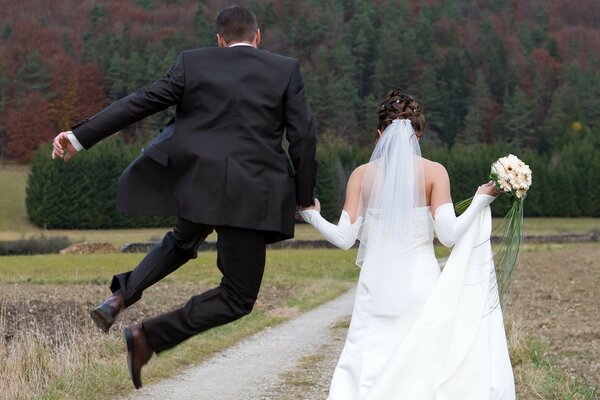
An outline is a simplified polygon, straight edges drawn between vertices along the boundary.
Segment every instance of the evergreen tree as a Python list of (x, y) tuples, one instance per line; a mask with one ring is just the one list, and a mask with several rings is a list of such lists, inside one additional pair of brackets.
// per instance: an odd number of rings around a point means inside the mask
[(109, 96), (114, 100), (118, 99), (124, 96), (128, 93), (127, 70), (127, 66), (123, 59), (117, 51), (111, 56), (109, 67), (108, 67), (106, 79), (109, 86)]
[(552, 96), (551, 104), (542, 127), (543, 136), (540, 150), (545, 151), (549, 151), (552, 149), (560, 149), (565, 143), (569, 141), (569, 137), (571, 133), (570, 127), (575, 118), (576, 111), (574, 109), (577, 102), (576, 94), (569, 83), (564, 83), (558, 87)]
[(339, 189), (336, 177), (336, 165), (338, 161), (334, 151), (331, 147), (326, 144), (321, 144), (317, 150), (317, 157), (319, 161), (319, 167), (317, 172), (316, 195), (321, 205), (321, 214), (326, 220), (333, 221), (339, 214), (340, 210), (338, 197)]
[(336, 130), (336, 134), (353, 133), (355, 129), (355, 110), (359, 103), (356, 81), (355, 82), (354, 57), (349, 48), (342, 40), (338, 40), (331, 52), (332, 79), (329, 92), (329, 102), (333, 111), (332, 119), (332, 127)]
[[(144, 85), (150, 83), (146, 79), (146, 75), (147, 61), (137, 52), (133, 52), (130, 56), (127, 65), (127, 79), (125, 79), (127, 92), (131, 92), (135, 90)], [(159, 76), (157, 74), (152, 80), (158, 79)]]
[(420, 58), (426, 61), (430, 61), (436, 58), (436, 50), (434, 32), (434, 17), (432, 7), (425, 4), (422, 4), (415, 27), (416, 45), (419, 50), (419, 54)]
[(98, 23), (103, 21), (107, 14), (104, 6), (98, 4), (94, 4), (90, 11), (90, 20), (93, 24)]
[(481, 24), (479, 32), (479, 46), (481, 54), (480, 56), (482, 60), (485, 60), (485, 70), (487, 79), (491, 90), (491, 94), (495, 100), (500, 101), (504, 95), (506, 88), (507, 80), (506, 78), (509, 68), (503, 42), (495, 30), (488, 16)]
[(0, 40), (8, 40), (12, 35), (12, 26), (8, 23), (7, 22), (4, 26), (0, 35)]
[(394, 87), (407, 88), (412, 83), (416, 81), (414, 74), (417, 52), (415, 31), (410, 22), (410, 10), (406, 4), (391, 4), (383, 7), (382, 24), (379, 30), (379, 40), (377, 44), (377, 50), (376, 61), (373, 79), (374, 83), (373, 87), (375, 95), (382, 96)]
[(204, 8), (203, 2), (199, 2), (197, 10), (195, 16), (194, 23), (196, 30), (196, 45), (199, 47), (204, 47), (215, 46), (216, 42), (216, 28), (214, 22), (209, 19), (205, 13)]
[(428, 65), (423, 70), (418, 83), (414, 94), (417, 100), (421, 105), (427, 121), (428, 130), (435, 132), (440, 136), (447, 127), (443, 118), (443, 111), (447, 104), (448, 99), (445, 95), (442, 82), (438, 78), (436, 71), (432, 66)]
[[(351, 50), (354, 57), (354, 70), (357, 87), (357, 95), (362, 99), (370, 93), (372, 89), (372, 83), (370, 79), (373, 73), (376, 36), (376, 31), (374, 27), (376, 20), (376, 13), (371, 1), (367, 0), (355, 0), (352, 6), (354, 13), (352, 18), (349, 22), (349, 33), (351, 37), (349, 41)], [(364, 124), (364, 118), (360, 115), (358, 120)]]
[(470, 145), (478, 143), (485, 129), (485, 124), (490, 108), (491, 103), (489, 90), (483, 72), (479, 69), (476, 74), (476, 79), (469, 98), (468, 112), (465, 118), (465, 122), (464, 127), (457, 137), (457, 143), (463, 145)]
[(155, 9), (156, 5), (155, 4), (155, 0), (136, 0), (136, 3), (137, 5), (145, 10), (151, 11)]
[(504, 108), (500, 120), (500, 136), (509, 142), (519, 147), (525, 144), (531, 144), (534, 140), (534, 134), (533, 105), (521, 88), (517, 87), (511, 96), (508, 96), (504, 103)]
[(49, 88), (51, 79), (50, 75), (46, 68), (42, 62), (40, 53), (38, 50), (34, 50), (26, 56), (24, 63), (18, 69), (15, 81), (19, 92), (36, 91), (44, 92), (45, 96), (49, 94), (47, 90)]
[(440, 96), (446, 99), (440, 111), (445, 127), (441, 134), (442, 138), (446, 144), (451, 145), (454, 141), (457, 134), (462, 128), (464, 119), (467, 113), (468, 87), (468, 71), (466, 63), (464, 59), (464, 53), (460, 48), (453, 46), (448, 50), (445, 61), (440, 74), (441, 81)]

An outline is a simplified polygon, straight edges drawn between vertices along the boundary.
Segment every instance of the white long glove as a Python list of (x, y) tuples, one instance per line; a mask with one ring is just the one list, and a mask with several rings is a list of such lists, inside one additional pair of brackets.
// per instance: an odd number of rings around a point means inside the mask
[(303, 219), (317, 229), (325, 239), (335, 246), (345, 250), (347, 250), (353, 246), (357, 238), (358, 231), (362, 222), (362, 217), (359, 217), (353, 224), (350, 222), (350, 218), (347, 212), (343, 210), (339, 220), (338, 225), (334, 225), (323, 218), (317, 210), (305, 210), (303, 211), (299, 211), (299, 213)]
[(476, 194), (468, 208), (458, 217), (456, 217), (453, 203), (447, 203), (440, 206), (435, 213), (435, 229), (438, 239), (444, 246), (449, 247), (453, 246), (457, 241), (468, 229), (474, 220), (478, 212), (486, 206), (490, 204), (495, 200), (494, 196), (482, 194)]

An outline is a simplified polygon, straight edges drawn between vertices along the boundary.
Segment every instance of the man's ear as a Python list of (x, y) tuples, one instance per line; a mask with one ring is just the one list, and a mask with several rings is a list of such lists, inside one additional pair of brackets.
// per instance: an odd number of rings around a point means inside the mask
[(217, 43), (219, 47), (223, 48), (227, 47), (227, 43), (223, 37), (219, 34), (217, 34)]
[(257, 28), (257, 32), (256, 30), (254, 41), (255, 47), (258, 47), (261, 41), (261, 35), (260, 28)]

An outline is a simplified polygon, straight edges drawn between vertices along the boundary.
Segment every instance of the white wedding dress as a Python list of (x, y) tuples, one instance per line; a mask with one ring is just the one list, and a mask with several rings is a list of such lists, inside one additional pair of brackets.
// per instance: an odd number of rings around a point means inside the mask
[(397, 260), (398, 263), (411, 262), (410, 268), (393, 268), (381, 264), (364, 262), (361, 270), (352, 318), (346, 342), (333, 376), (329, 400), (515, 400), (513, 375), (509, 358), (501, 311), (495, 295), (492, 254), (490, 243), (491, 216), (489, 207), (483, 207), (468, 230), (457, 242), (441, 274), (433, 249), (434, 226), (428, 207), (415, 209), (414, 223), (422, 224), (426, 233), (409, 253)]
[[(357, 239), (361, 242), (356, 262), (361, 268), (352, 318), (346, 341), (331, 383), (329, 400), (515, 400), (515, 388), (496, 285), (492, 250), (490, 243), (491, 227), (490, 196), (477, 195), (467, 210), (457, 219), (451, 202), (437, 207), (435, 224), (425, 201), (424, 178), (419, 143), (409, 120), (394, 120), (383, 133), (366, 167), (356, 221), (351, 224), (349, 215), (344, 210), (337, 226), (329, 223), (315, 210), (300, 211), (301, 216), (338, 247), (348, 249)], [(433, 243), (435, 230), (441, 242), (454, 247), (441, 272), (435, 257)]]

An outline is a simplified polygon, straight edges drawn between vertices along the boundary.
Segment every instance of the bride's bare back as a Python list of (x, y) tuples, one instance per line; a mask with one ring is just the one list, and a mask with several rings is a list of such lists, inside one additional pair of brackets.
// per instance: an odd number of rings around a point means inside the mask
[[(452, 202), (450, 191), (450, 184), (448, 174), (444, 166), (439, 163), (423, 158), (423, 168), (425, 183), (426, 199), (426, 203), (430, 208), (432, 216), (439, 206), (446, 203)], [(369, 164), (363, 164), (355, 169), (349, 178), (346, 191), (346, 197), (343, 209), (348, 213), (352, 222), (356, 221), (360, 200), (361, 192), (364, 176)]]

